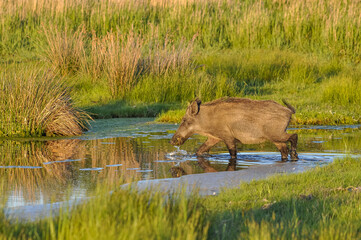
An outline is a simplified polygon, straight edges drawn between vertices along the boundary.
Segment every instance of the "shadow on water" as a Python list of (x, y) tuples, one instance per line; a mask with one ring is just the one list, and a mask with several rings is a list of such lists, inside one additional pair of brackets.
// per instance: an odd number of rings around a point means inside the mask
[[(6, 206), (11, 207), (27, 205), (42, 204), (89, 196), (98, 184), (110, 184), (118, 182), (129, 182), (139, 180), (179, 177), (186, 174), (204, 173), (211, 172), (244, 170), (253, 165), (260, 165), (273, 164), (280, 161), (280, 155), (272, 144), (238, 146), (239, 152), (236, 160), (231, 160), (224, 145), (219, 143), (211, 150), (211, 154), (197, 158), (194, 154), (196, 149), (206, 140), (200, 136), (195, 136), (190, 139), (180, 148), (176, 148), (170, 145), (169, 141), (178, 126), (171, 124), (161, 124), (151, 123), (152, 119), (111, 119), (107, 120), (97, 120), (90, 131), (78, 138), (45, 140), (41, 139), (0, 140), (0, 182), (1, 192), (0, 201), (6, 201)], [(305, 127), (290, 129), (299, 134), (299, 145), (298, 150), (300, 159), (297, 164), (311, 166), (331, 162), (333, 159), (343, 157), (345, 153), (360, 154), (361, 142), (360, 126), (346, 126), (342, 127), (321, 127), (317, 128)]]

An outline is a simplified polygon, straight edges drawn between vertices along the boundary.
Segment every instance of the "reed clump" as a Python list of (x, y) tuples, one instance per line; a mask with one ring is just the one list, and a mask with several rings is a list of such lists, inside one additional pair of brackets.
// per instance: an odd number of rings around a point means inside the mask
[[(104, 63), (104, 71), (109, 83), (111, 94), (114, 98), (120, 97), (120, 98), (124, 97), (125, 93), (131, 90), (140, 74), (141, 74), (142, 68), (141, 64), (142, 52), (141, 45), (142, 47), (142, 39), (136, 36), (132, 33), (125, 38), (123, 35), (109, 33), (103, 40), (101, 43), (104, 50), (105, 48)], [(92, 56), (97, 55), (93, 52)]]
[(87, 40), (84, 37), (86, 33), (83, 26), (79, 27), (73, 34), (67, 33), (67, 29), (62, 31), (52, 25), (48, 28), (44, 27), (43, 32), (46, 37), (47, 44), (43, 52), (45, 57), (51, 64), (56, 69), (63, 74), (80, 72), (90, 75), (94, 82), (98, 79), (103, 77), (107, 79), (108, 85), (113, 99), (122, 99), (137, 84), (139, 79), (148, 76), (156, 76), (154, 77), (168, 76), (177, 73), (187, 73), (194, 65), (193, 52), (195, 36), (189, 41), (182, 40), (177, 44), (167, 35), (163, 41), (157, 34), (150, 39), (147, 39), (138, 35), (132, 31), (128, 35), (123, 35), (117, 32), (110, 32), (104, 37), (99, 37), (92, 31), (92, 37)]
[(85, 42), (85, 31), (83, 27), (79, 27), (79, 29), (73, 33), (69, 32), (67, 28), (63, 31), (59, 30), (57, 26), (51, 25), (47, 27), (43, 26), (43, 31), (48, 47), (44, 49), (44, 54), (53, 67), (59, 70), (62, 75), (75, 72), (82, 68), (86, 64), (84, 54), (85, 56), (85, 50), (84, 46)]
[(158, 37), (159, 32), (148, 44), (148, 50), (143, 60), (144, 71), (152, 75), (159, 76), (169, 75), (176, 73), (185, 73), (189, 71), (192, 66), (194, 66), (193, 54), (194, 50), (194, 42), (197, 36), (195, 34), (192, 39), (188, 42), (183, 39), (182, 38), (177, 46), (169, 36), (165, 36), (164, 41), (160, 41), (160, 37)]
[(37, 136), (48, 135), (46, 136), (62, 135), (66, 136), (73, 135), (79, 135), (87, 128), (87, 124), (90, 118), (86, 113), (74, 107), (68, 92), (63, 81), (50, 71), (26, 71), (20, 72), (15, 73), (2, 72), (0, 75), (0, 110), (2, 113), (0, 117), (0, 136), (5, 137), (14, 137)]

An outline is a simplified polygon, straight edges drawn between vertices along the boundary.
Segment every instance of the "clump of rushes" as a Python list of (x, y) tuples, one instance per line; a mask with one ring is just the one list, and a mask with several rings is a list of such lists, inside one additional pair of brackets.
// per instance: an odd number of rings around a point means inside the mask
[(84, 42), (85, 32), (84, 27), (79, 27), (75, 33), (69, 33), (66, 27), (64, 31), (59, 30), (57, 26), (51, 25), (47, 27), (43, 26), (43, 32), (47, 42), (48, 46), (44, 51), (45, 58), (56, 68), (63, 74), (65, 74), (78, 71), (80, 69), (84, 66), (86, 66), (85, 47), (84, 48), (85, 40)]
[(103, 39), (102, 43), (104, 47), (105, 51), (104, 63), (105, 74), (107, 77), (113, 98), (122, 97), (128, 92), (135, 83), (137, 78), (140, 74), (142, 70), (140, 64), (142, 53), (142, 39), (138, 37), (132, 32), (126, 38), (122, 35), (110, 33)]
[(6, 72), (0, 73), (0, 113), (0, 137), (7, 137), (45, 136), (68, 136), (81, 134), (87, 127), (90, 118), (88, 114), (78, 109), (74, 108), (67, 89), (64, 86), (63, 81), (50, 71), (25, 71), (15, 74), (11, 74)]
[(63, 75), (70, 73), (82, 72), (88, 74), (94, 82), (103, 76), (105, 76), (108, 82), (111, 95), (113, 99), (124, 99), (125, 95), (131, 91), (133, 87), (137, 84), (139, 79), (145, 76), (163, 76), (178, 73), (187, 73), (194, 65), (194, 60), (192, 59), (195, 36), (190, 41), (180, 40), (177, 44), (167, 35), (163, 41), (157, 32), (149, 39), (138, 35), (132, 31), (125, 35), (118, 33), (110, 32), (104, 37), (98, 37), (93, 30), (90, 40), (86, 41), (85, 38), (86, 33), (84, 27), (80, 26), (74, 33), (70, 34), (66, 28), (62, 31), (56, 27), (51, 26), (42, 28), (47, 42), (47, 46), (44, 52), (45, 57), (52, 65), (56, 69)]
[(194, 61), (192, 57), (193, 56), (194, 42), (196, 35), (194, 35), (191, 41), (187, 42), (183, 39), (180, 42), (177, 47), (174, 43), (169, 36), (165, 36), (164, 41), (159, 41), (159, 33), (156, 33), (156, 35), (148, 44), (148, 51), (143, 58), (143, 64), (146, 72), (152, 75), (160, 76), (177, 72), (185, 73), (194, 65)]

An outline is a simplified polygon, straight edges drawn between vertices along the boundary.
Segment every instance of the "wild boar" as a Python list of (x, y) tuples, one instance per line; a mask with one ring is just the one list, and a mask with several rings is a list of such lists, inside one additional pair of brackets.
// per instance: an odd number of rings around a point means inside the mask
[[(281, 153), (282, 161), (288, 160), (288, 154), (290, 153), (291, 160), (298, 160), (297, 148), (298, 134), (288, 134), (286, 130), (289, 124), (291, 117), (295, 112), (294, 108), (284, 100), (283, 101), (286, 107), (274, 101), (268, 100), (254, 100), (243, 98), (229, 98), (227, 97), (202, 104), (198, 98), (191, 102), (187, 109), (180, 125), (170, 142), (173, 145), (182, 145), (188, 138), (194, 134), (199, 134), (208, 137), (207, 141), (200, 147), (196, 153), (198, 155), (208, 152), (214, 145), (221, 141), (225, 143), (228, 149), (232, 159), (237, 157), (236, 143), (247, 144), (258, 144), (267, 141), (272, 141)], [(291, 151), (286, 144), (290, 141)]]

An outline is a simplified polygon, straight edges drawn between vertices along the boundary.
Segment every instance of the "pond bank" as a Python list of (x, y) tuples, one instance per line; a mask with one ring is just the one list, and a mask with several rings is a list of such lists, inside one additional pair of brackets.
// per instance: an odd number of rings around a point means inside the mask
[[(140, 190), (148, 190), (159, 189), (160, 191), (175, 192), (180, 188), (185, 187), (187, 193), (190, 194), (195, 191), (202, 196), (217, 195), (223, 190), (237, 187), (244, 182), (250, 182), (254, 180), (265, 179), (271, 176), (278, 175), (296, 173), (302, 172), (325, 164), (320, 162), (315, 162), (311, 164), (306, 160), (300, 160), (300, 162), (295, 162), (291, 161), (285, 162), (279, 162), (272, 164), (257, 165), (249, 166), (247, 169), (239, 171), (231, 171), (211, 172), (199, 174), (186, 175), (178, 178), (159, 179), (150, 181), (144, 180), (134, 183), (134, 187)], [(319, 154), (320, 157), (325, 156), (326, 159), (330, 157), (323, 154)], [(344, 157), (346, 155), (340, 154), (336, 154), (340, 157)], [(324, 162), (330, 162), (329, 159)], [(302, 153), (301, 157), (305, 157)], [(127, 183), (124, 187), (128, 187)]]
[[(361, 179), (360, 172), (361, 164), (360, 157), (354, 158), (347, 157), (335, 161), (322, 167), (317, 167), (301, 173), (289, 174), (284, 174), (240, 184), (237, 188), (224, 189), (219, 195), (199, 197), (195, 194), (188, 198), (183, 194), (168, 195), (161, 192), (117, 190), (110, 194), (104, 191), (99, 191), (97, 197), (78, 205), (72, 212), (66, 211), (61, 213), (59, 217), (47, 218), (40, 221), (9, 221), (0, 211), (0, 238), (9, 239), (72, 239), (76, 236), (85, 239), (226, 239), (360, 239), (361, 217)], [(291, 162), (283, 166), (296, 164)]]
[[(168, 193), (177, 192), (181, 188), (185, 188), (187, 194), (196, 193), (202, 196), (218, 195), (222, 190), (236, 188), (243, 182), (250, 182), (254, 180), (265, 179), (271, 176), (297, 173), (305, 171), (319, 165), (320, 164), (300, 164), (297, 162), (293, 162), (281, 162), (273, 164), (257, 165), (249, 166), (247, 170), (237, 171), (211, 172), (207, 173), (186, 175), (178, 178), (173, 178), (149, 180), (143, 180), (132, 183), (132, 187), (139, 189), (139, 191), (160, 191)], [(59, 211), (62, 207), (73, 207), (84, 202), (85, 200), (92, 199), (89, 197), (85, 197), (66, 201), (49, 204), (44, 204), (7, 208), (5, 209), (5, 213), (9, 219), (16, 219), (24, 221), (32, 221), (57, 215)], [(121, 186), (122, 189), (129, 189), (129, 183)], [(345, 155), (339, 154), (340, 158)]]
[[(289, 162), (280, 164), (280, 155), (272, 144), (250, 145), (240, 145), (237, 161), (232, 164), (229, 160), (229, 155), (224, 145), (220, 144), (216, 146), (209, 155), (201, 159), (194, 155), (195, 149), (201, 145), (205, 139), (200, 136), (195, 136), (189, 139), (179, 150), (168, 144), (178, 125), (154, 123), (152, 118), (140, 119), (117, 119), (97, 120), (90, 131), (80, 137), (69, 139), (43, 139), (3, 140), (0, 144), (0, 156), (2, 164), (0, 166), (0, 176), (3, 180), (2, 184), (3, 194), (0, 198), (5, 208), (14, 211), (40, 212), (45, 208), (45, 214), (50, 211), (51, 204), (60, 205), (71, 199), (75, 201), (93, 196), (97, 186), (103, 183), (126, 183), (137, 182), (137, 188), (146, 189), (159, 184), (161, 189), (173, 190), (180, 185), (188, 184), (199, 189), (201, 195), (212, 195), (225, 186), (228, 188), (237, 187), (241, 181), (249, 181), (254, 178), (265, 178), (270, 175), (285, 172), (293, 172), (302, 171), (323, 164), (330, 164), (334, 159), (344, 157), (345, 152), (356, 156), (360, 154), (360, 125), (338, 126), (313, 126), (291, 127), (289, 131), (298, 133), (300, 137), (298, 148), (301, 160), (297, 162)], [(286, 167), (296, 165), (296, 169), (277, 170), (277, 166)], [(238, 170), (234, 172), (220, 172), (226, 170)]]

